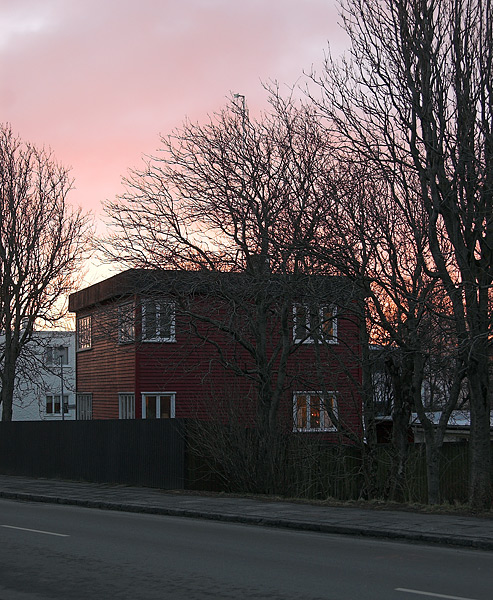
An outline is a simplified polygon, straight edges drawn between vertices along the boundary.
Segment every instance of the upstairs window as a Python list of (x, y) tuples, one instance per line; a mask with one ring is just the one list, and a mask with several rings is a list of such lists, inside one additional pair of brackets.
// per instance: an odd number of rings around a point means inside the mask
[(118, 307), (118, 340), (120, 344), (130, 343), (135, 340), (135, 312), (133, 303), (126, 303)]
[(77, 319), (77, 350), (85, 350), (91, 348), (92, 332), (91, 333), (92, 323), (91, 316), (85, 316)]
[(149, 299), (142, 302), (142, 341), (149, 341), (172, 342), (176, 341), (175, 334), (175, 303), (165, 300), (151, 300)]
[(329, 305), (322, 306), (303, 304), (296, 304), (293, 309), (293, 338), (295, 342), (304, 343), (313, 343), (317, 341), (323, 341), (329, 343), (337, 343), (337, 311), (336, 307)]
[(332, 392), (325, 394), (318, 392), (295, 392), (293, 399), (293, 409), (294, 431), (306, 431), (310, 432), (325, 431), (336, 431), (337, 405), (336, 394)]
[(62, 365), (69, 365), (68, 349), (69, 350), (67, 346), (56, 346), (54, 347), (50, 346), (45, 349), (45, 366), (60, 366), (60, 356), (62, 360)]

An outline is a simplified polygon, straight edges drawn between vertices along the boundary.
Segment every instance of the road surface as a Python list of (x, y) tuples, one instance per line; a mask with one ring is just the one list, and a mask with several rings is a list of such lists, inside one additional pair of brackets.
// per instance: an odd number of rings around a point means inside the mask
[(183, 518), (104, 511), (66, 506), (0, 500), (0, 600), (85, 600), (126, 599), (219, 600), (223, 599), (318, 600), (491, 600), (493, 596), (493, 552), (437, 547), (234, 524)]

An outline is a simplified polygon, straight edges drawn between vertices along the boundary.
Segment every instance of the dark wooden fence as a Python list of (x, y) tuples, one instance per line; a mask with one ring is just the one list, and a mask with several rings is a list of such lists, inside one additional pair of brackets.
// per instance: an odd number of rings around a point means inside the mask
[(92, 421), (36, 422), (0, 422), (0, 473), (16, 475), (137, 485), (170, 489), (182, 489), (185, 484), (185, 452), (184, 425), (181, 420), (96, 420)]
[[(235, 488), (235, 481), (228, 482), (216, 471), (210, 469), (210, 462), (187, 441), (187, 422), (179, 419), (157, 420), (106, 420), (51, 422), (0, 422), (0, 474), (137, 485), (169, 489), (199, 489), (215, 491), (243, 491)], [(291, 436), (279, 466), (281, 486), (270, 493), (300, 497), (324, 499), (330, 497), (342, 500), (358, 499), (364, 484), (361, 453), (358, 448), (317, 442), (307, 443), (301, 436)], [(441, 495), (444, 502), (465, 503), (467, 499), (469, 451), (468, 444), (449, 443), (443, 446), (441, 466)], [(426, 468), (424, 446), (410, 446), (403, 501), (425, 503), (427, 499)], [(391, 448), (383, 445), (378, 448), (378, 468), (374, 476), (377, 496), (382, 497), (390, 476)]]

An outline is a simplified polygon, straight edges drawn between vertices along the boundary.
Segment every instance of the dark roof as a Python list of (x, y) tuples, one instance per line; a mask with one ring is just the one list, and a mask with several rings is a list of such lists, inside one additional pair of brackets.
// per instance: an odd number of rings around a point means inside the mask
[(80, 310), (115, 298), (132, 295), (148, 289), (152, 282), (157, 280), (156, 274), (159, 273), (162, 281), (165, 271), (155, 271), (144, 269), (130, 269), (74, 293), (69, 296), (69, 312), (76, 312)]
[[(290, 296), (309, 299), (325, 297), (340, 300), (341, 304), (358, 296), (355, 286), (347, 278), (331, 276), (313, 276), (303, 275), (298, 277), (274, 274), (268, 274), (262, 278), (255, 278), (246, 273), (207, 271), (130, 269), (69, 295), (69, 312), (76, 312), (109, 301), (140, 294), (152, 295), (156, 294), (185, 295), (212, 294), (230, 298), (251, 297), (261, 289), (265, 291), (267, 287), (270, 295), (285, 296), (289, 285)], [(298, 289), (297, 293), (293, 285)]]

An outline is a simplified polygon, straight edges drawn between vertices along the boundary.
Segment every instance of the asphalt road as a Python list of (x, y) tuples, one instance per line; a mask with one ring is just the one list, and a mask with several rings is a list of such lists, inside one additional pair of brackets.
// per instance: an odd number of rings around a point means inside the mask
[(111, 512), (67, 506), (29, 503), (0, 500), (0, 600), (91, 599), (133, 599), (213, 600), (217, 599), (326, 600), (422, 600), (437, 598), (456, 600), (490, 600), (493, 596), (493, 553), (381, 541), (368, 539), (160, 516)]

